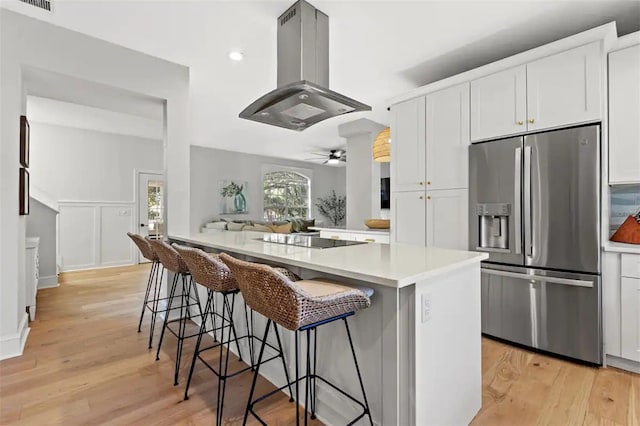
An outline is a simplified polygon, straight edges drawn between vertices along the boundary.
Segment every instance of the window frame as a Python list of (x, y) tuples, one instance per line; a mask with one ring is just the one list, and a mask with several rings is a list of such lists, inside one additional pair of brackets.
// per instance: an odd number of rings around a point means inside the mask
[[(275, 172), (285, 172), (294, 173), (306, 178), (308, 182), (307, 201), (307, 214), (306, 219), (310, 219), (312, 216), (312, 194), (313, 170), (309, 169), (287, 166), (268, 164), (270, 165), (263, 165), (261, 177), (261, 195), (262, 217), (266, 221), (264, 213), (265, 211), (264, 194), (264, 184), (266, 175)], [(290, 206), (286, 206), (287, 210)]]

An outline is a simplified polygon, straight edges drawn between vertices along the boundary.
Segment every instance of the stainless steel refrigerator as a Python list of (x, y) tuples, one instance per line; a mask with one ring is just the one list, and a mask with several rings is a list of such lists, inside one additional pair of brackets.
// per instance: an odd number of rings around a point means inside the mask
[(470, 249), (489, 252), (489, 259), (482, 264), (482, 330), (485, 334), (534, 348), (596, 364), (602, 364), (601, 273), (600, 240), (600, 196), (601, 190), (600, 125), (591, 125), (473, 144), (470, 148), (470, 225)]

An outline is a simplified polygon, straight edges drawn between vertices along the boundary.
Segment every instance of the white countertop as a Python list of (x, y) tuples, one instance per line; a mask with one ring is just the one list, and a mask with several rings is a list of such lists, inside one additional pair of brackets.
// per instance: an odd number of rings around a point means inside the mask
[(634, 254), (640, 254), (640, 245), (632, 244), (619, 243), (610, 241), (607, 241), (603, 246), (604, 251), (610, 252), (614, 252)]
[(321, 231), (337, 232), (356, 233), (363, 233), (383, 235), (390, 235), (390, 229), (372, 229), (364, 227), (359, 229), (353, 228), (335, 228), (320, 227), (312, 226), (307, 229)]
[(372, 243), (325, 249), (306, 248), (266, 242), (255, 240), (263, 237), (264, 233), (244, 231), (240, 232), (201, 233), (186, 235), (173, 234), (168, 237), (172, 240), (180, 241), (215, 249), (251, 256), (280, 263), (387, 286), (398, 288), (410, 285), (422, 280), (446, 273), (488, 258), (486, 253), (451, 250), (400, 244), (380, 244)]

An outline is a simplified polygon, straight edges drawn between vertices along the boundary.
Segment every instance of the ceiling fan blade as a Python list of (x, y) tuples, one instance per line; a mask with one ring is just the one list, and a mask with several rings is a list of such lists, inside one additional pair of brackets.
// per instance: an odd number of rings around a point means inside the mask
[(319, 157), (307, 158), (303, 159), (303, 161), (317, 161), (321, 160), (326, 159), (326, 156), (321, 156), (323, 157)]

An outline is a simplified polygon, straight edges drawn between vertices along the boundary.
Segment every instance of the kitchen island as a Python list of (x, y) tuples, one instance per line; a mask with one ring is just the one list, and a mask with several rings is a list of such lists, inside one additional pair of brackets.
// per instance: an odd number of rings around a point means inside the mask
[[(396, 244), (366, 244), (320, 249), (264, 242), (262, 233), (229, 231), (212, 234), (170, 235), (171, 241), (199, 247), (211, 252), (226, 252), (242, 259), (286, 267), (304, 278), (323, 277), (338, 280), (348, 285), (374, 288), (371, 307), (356, 314), (350, 321), (374, 423), (385, 425), (468, 424), (481, 407), (480, 263), (487, 254)], [(360, 394), (343, 327), (332, 323), (318, 331), (318, 373), (341, 386), (354, 395)], [(357, 407), (318, 382), (317, 416), (327, 424), (344, 424), (356, 414)], [(261, 368), (260, 372), (278, 387), (285, 383), (281, 366), (274, 364)], [(291, 355), (293, 334), (289, 333), (284, 342), (287, 361), (292, 368)], [(236, 325), (242, 325), (243, 311), (236, 309)], [(264, 322), (256, 321), (257, 335)]]

